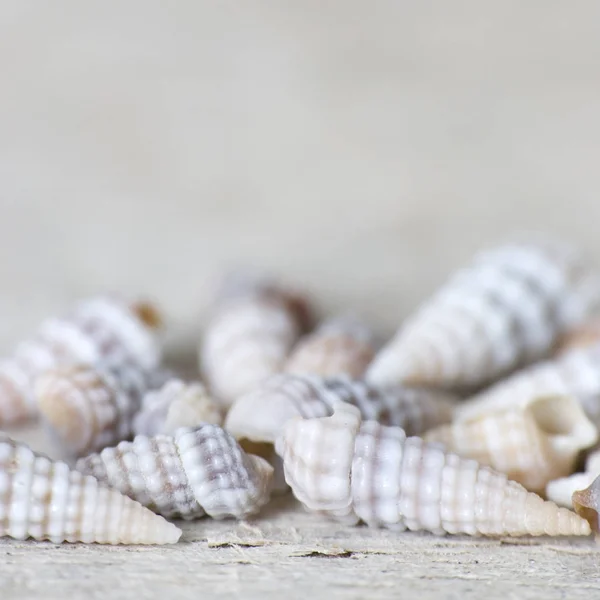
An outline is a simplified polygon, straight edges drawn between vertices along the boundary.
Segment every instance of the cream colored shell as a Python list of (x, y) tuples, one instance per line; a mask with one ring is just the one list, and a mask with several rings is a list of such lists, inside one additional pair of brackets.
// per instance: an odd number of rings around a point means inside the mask
[(526, 242), (505, 245), (477, 255), (471, 265), (457, 273), (446, 285), (403, 325), (391, 342), (378, 354), (368, 371), (368, 380), (380, 384), (401, 383), (460, 388), (483, 385), (522, 365), (542, 358), (551, 350), (559, 335), (584, 321), (600, 303), (600, 280), (597, 274), (574, 249), (559, 244)]
[(110, 368), (120, 368), (122, 364), (131, 362), (147, 369), (154, 369), (160, 361), (160, 349), (154, 329), (158, 316), (149, 305), (127, 303), (115, 297), (104, 296), (81, 302), (66, 317), (47, 319), (40, 327), (35, 337), (20, 343), (11, 357), (0, 362), (0, 424), (6, 425), (20, 422), (37, 415), (37, 409), (33, 392), (33, 385), (37, 376), (60, 365), (71, 364), (103, 364)]
[(505, 476), (472, 460), (462, 459), (455, 454), (445, 452), (439, 444), (426, 443), (420, 438), (407, 438), (401, 428), (383, 426), (373, 421), (362, 422), (357, 408), (345, 403), (336, 404), (332, 417), (304, 420), (299, 418), (288, 421), (276, 443), (276, 449), (283, 459), (286, 480), (296, 496), (308, 509), (321, 512), (347, 523), (365, 522), (369, 525), (396, 529), (425, 530), (438, 534), (449, 533), (465, 533), (471, 535), (589, 535), (590, 528), (587, 522), (573, 513), (541, 498)]
[(600, 475), (594, 479), (594, 480), (586, 489), (575, 491), (572, 496), (572, 503), (575, 511), (589, 522), (592, 529), (595, 533), (600, 533)]
[(46, 457), (32, 452), (26, 445), (18, 443), (4, 436), (0, 436), (0, 535), (22, 540), (29, 538), (57, 543), (74, 542), (109, 544), (159, 544), (176, 543), (182, 532), (176, 527), (120, 493), (102, 486), (94, 478), (69, 469), (66, 463), (53, 461)]
[(203, 423), (222, 424), (223, 418), (220, 408), (214, 400), (210, 397), (202, 384), (198, 383), (187, 383), (175, 378), (169, 380), (159, 389), (151, 391), (145, 394), (142, 400), (142, 406), (133, 419), (132, 429), (134, 435), (141, 435), (152, 436), (160, 434), (172, 435), (176, 430), (182, 427), (192, 427)]
[(158, 435), (154, 437), (138, 436), (131, 442), (122, 442), (117, 446), (79, 460), (77, 466), (78, 471), (95, 476), (98, 480), (114, 488), (164, 516), (191, 519), (207, 514), (215, 518), (231, 517), (241, 518), (256, 512), (268, 501), (273, 471), (272, 467), (262, 458), (246, 454), (231, 436), (217, 425), (205, 424), (192, 428), (178, 429), (173, 436)]
[(561, 506), (572, 508), (572, 498), (574, 491), (583, 490), (591, 485), (596, 478), (600, 475), (600, 450), (596, 450), (588, 455), (586, 460), (584, 472), (575, 473), (567, 477), (563, 477), (549, 482), (546, 489), (546, 497), (550, 500)]
[(588, 419), (576, 398), (566, 396), (550, 396), (534, 400), (525, 407), (485, 415), (471, 421), (460, 421), (431, 430), (423, 436), (426, 442), (441, 442), (447, 451), (455, 453), (464, 458), (471, 458), (483, 465), (487, 465), (502, 473), (531, 491), (543, 494), (549, 481), (571, 474), (575, 469), (577, 459), (581, 451), (594, 445), (598, 440), (598, 432), (595, 425)]
[(205, 382), (216, 399), (228, 406), (239, 396), (253, 389), (264, 379), (282, 369), (290, 350), (303, 331), (307, 320), (307, 308), (305, 302), (268, 280), (227, 281), (200, 345), (200, 362)]

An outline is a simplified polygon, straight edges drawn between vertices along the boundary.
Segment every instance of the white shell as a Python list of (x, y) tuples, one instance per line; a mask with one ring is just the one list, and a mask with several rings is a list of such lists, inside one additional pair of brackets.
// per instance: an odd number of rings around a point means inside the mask
[(373, 334), (366, 325), (355, 317), (344, 315), (326, 321), (314, 332), (301, 339), (295, 347), (286, 364), (284, 370), (291, 373), (304, 373), (328, 376), (346, 375), (352, 378), (360, 378), (375, 355), (374, 339)]
[(206, 424), (193, 428), (178, 429), (173, 436), (158, 435), (154, 437), (138, 436), (131, 442), (122, 442), (114, 448), (106, 448), (101, 453), (80, 459), (75, 467), (81, 472), (95, 476), (98, 480), (114, 488), (164, 516), (191, 519), (207, 514), (215, 518), (231, 517), (242, 518), (257, 511), (268, 501), (273, 470), (271, 466), (261, 458), (246, 454), (232, 437), (217, 425)]
[(450, 533), (464, 533), (472, 535), (589, 535), (590, 528), (587, 522), (573, 513), (541, 498), (505, 476), (475, 462), (444, 451), (440, 445), (425, 443), (421, 438), (407, 438), (401, 428), (383, 426), (373, 421), (362, 422), (357, 408), (345, 403), (339, 403), (330, 417), (305, 420), (297, 418), (287, 422), (276, 444), (277, 452), (283, 457), (285, 476), (295, 495), (308, 509), (323, 512), (346, 523), (355, 523), (361, 520), (371, 526), (430, 531), (437, 534)]
[(35, 453), (25, 445), (0, 435), (0, 535), (22, 540), (33, 538), (37, 540), (49, 540), (54, 543), (73, 542), (112, 544), (159, 544), (176, 543), (182, 532), (176, 527), (120, 493), (102, 486), (94, 478), (69, 469), (66, 463), (53, 461), (46, 457)]
[(192, 427), (203, 423), (222, 424), (223, 416), (219, 407), (209, 395), (203, 385), (199, 383), (186, 383), (178, 379), (170, 379), (162, 388), (146, 393), (142, 400), (142, 406), (133, 419), (133, 434), (151, 436), (162, 434), (171, 435), (178, 429), (182, 427)]
[(162, 385), (169, 374), (158, 371), (149, 373), (130, 363), (119, 370), (81, 365), (67, 366), (48, 371), (36, 381), (35, 392), (39, 409), (44, 422), (67, 455), (77, 457), (93, 452), (131, 437), (134, 416), (140, 408), (142, 396), (148, 391)]
[(453, 397), (441, 392), (398, 386), (382, 388), (345, 377), (324, 378), (314, 375), (278, 374), (263, 382), (258, 389), (240, 398), (231, 408), (226, 419), (225, 426), (236, 438), (273, 443), (287, 420), (296, 416), (305, 418), (322, 417), (332, 414), (334, 404), (340, 400), (357, 406), (365, 419), (374, 420), (390, 425), (401, 426), (411, 434), (418, 434), (438, 425), (451, 421), (455, 404)]
[(560, 334), (585, 320), (600, 303), (600, 280), (597, 273), (589, 267), (578, 253), (563, 245), (546, 243), (513, 243), (479, 254), (470, 266), (460, 271), (401, 328), (394, 339), (378, 354), (368, 371), (367, 379), (379, 384), (405, 383), (441, 387), (467, 387), (485, 384), (521, 365), (540, 359), (549, 352)]
[(546, 497), (550, 500), (561, 506), (572, 508), (572, 497), (574, 492), (589, 487), (600, 474), (600, 450), (596, 450), (588, 455), (585, 465), (585, 471), (580, 473), (576, 473), (567, 477), (563, 477), (549, 482), (546, 489)]
[(291, 348), (306, 326), (307, 308), (301, 300), (269, 281), (260, 280), (240, 283), (228, 281), (205, 333), (200, 349), (201, 369), (210, 392), (227, 407), (239, 396), (251, 390), (266, 377), (281, 370)]
[(19, 343), (12, 357), (0, 361), (0, 423), (6, 425), (20, 422), (36, 415), (37, 409), (33, 393), (33, 385), (36, 377), (47, 370), (66, 364), (97, 364), (101, 362), (109, 367), (119, 368), (124, 362), (132, 362), (148, 369), (155, 368), (160, 360), (160, 347), (152, 326), (156, 323), (149, 317), (151, 306), (129, 304), (117, 298), (109, 297), (99, 297), (82, 302), (75, 307), (72, 312), (63, 318), (47, 319), (40, 327), (35, 338)]
[(447, 451), (455, 453), (464, 458), (471, 458), (483, 465), (487, 465), (502, 473), (531, 491), (543, 494), (549, 481), (571, 474), (575, 469), (577, 459), (581, 451), (594, 445), (598, 440), (598, 428), (588, 419), (577, 399), (567, 396), (549, 396), (536, 399), (524, 407), (485, 415), (470, 421), (460, 421), (431, 430), (423, 436), (425, 441), (442, 443)]

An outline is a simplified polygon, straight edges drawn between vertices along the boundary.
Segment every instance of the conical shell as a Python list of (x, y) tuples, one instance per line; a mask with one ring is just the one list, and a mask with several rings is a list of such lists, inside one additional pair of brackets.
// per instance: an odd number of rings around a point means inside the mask
[(159, 544), (176, 543), (182, 532), (176, 527), (120, 493), (100, 485), (95, 478), (70, 470), (66, 463), (53, 461), (42, 455), (36, 454), (25, 445), (1, 435), (0, 440), (0, 536), (8, 536), (21, 540), (32, 538), (39, 540), (49, 540), (55, 543), (72, 542), (111, 544)]
[(222, 424), (223, 416), (218, 405), (208, 394), (203, 385), (198, 383), (188, 384), (178, 379), (171, 379), (160, 389), (146, 393), (142, 400), (142, 406), (133, 419), (133, 431), (134, 435), (154, 436), (160, 434), (171, 435), (178, 429), (184, 427), (193, 427), (202, 423)]
[(282, 369), (289, 351), (304, 330), (308, 317), (308, 309), (304, 301), (268, 280), (241, 280), (227, 281), (215, 311), (205, 333), (200, 349), (201, 368), (210, 391), (219, 401), (228, 406), (239, 396), (253, 389), (260, 381)]
[(6, 425), (21, 422), (36, 415), (37, 409), (33, 392), (33, 385), (37, 376), (46, 371), (65, 364), (97, 364), (101, 362), (110, 367), (120, 367), (122, 363), (132, 362), (148, 369), (155, 368), (160, 359), (160, 349), (154, 330), (157, 316), (150, 305), (140, 304), (129, 304), (117, 298), (99, 297), (80, 303), (68, 316), (46, 320), (40, 327), (35, 337), (18, 345), (13, 356), (0, 362), (0, 424)]
[(246, 454), (229, 434), (216, 425), (205, 424), (194, 428), (183, 428), (176, 431), (173, 437), (160, 435), (154, 437), (138, 436), (131, 442), (123, 442), (113, 448), (106, 448), (99, 454), (92, 455), (79, 460), (76, 468), (81, 472), (92, 475), (102, 482), (145, 505), (164, 516), (191, 519), (207, 514), (215, 518), (231, 516), (241, 518), (256, 512), (268, 501), (273, 470), (271, 466), (261, 458)]
[(586, 321), (578, 327), (568, 331), (563, 335), (558, 340), (554, 354), (556, 356), (560, 356), (572, 350), (576, 349), (587, 348), (595, 345), (600, 344), (600, 317), (596, 316)]
[(44, 374), (36, 381), (35, 392), (40, 412), (44, 421), (67, 455), (75, 457), (82, 456), (131, 437), (134, 417), (140, 407), (142, 395), (165, 382), (161, 371), (149, 373), (131, 364), (119, 370), (112, 370), (84, 365), (60, 367)]
[(469, 420), (495, 411), (524, 406), (535, 398), (543, 396), (561, 394), (574, 396), (580, 401), (588, 416), (596, 425), (600, 425), (600, 344), (592, 347), (572, 351), (558, 358), (538, 363), (520, 371), (490, 387), (457, 407), (455, 418), (461, 420)]
[(550, 351), (560, 334), (584, 321), (600, 303), (600, 279), (577, 252), (563, 245), (546, 243), (514, 243), (479, 254), (470, 266), (460, 271), (401, 328), (394, 339), (378, 354), (368, 371), (367, 379), (379, 384), (401, 383), (462, 388), (483, 385), (522, 365), (542, 358)]
[(347, 402), (358, 407), (365, 419), (375, 420), (384, 424), (400, 426), (412, 434), (418, 434), (438, 425), (450, 422), (454, 408), (454, 398), (445, 393), (401, 386), (381, 388), (344, 377), (323, 378), (315, 375), (278, 374), (263, 382), (258, 389), (240, 398), (232, 407), (227, 415), (225, 427), (238, 439), (246, 438), (253, 441), (273, 443), (287, 420), (296, 416), (305, 418), (322, 417), (332, 414), (334, 404), (338, 401)]
[(383, 426), (373, 421), (362, 422), (357, 408), (344, 403), (337, 405), (331, 417), (306, 420), (296, 419), (287, 422), (276, 444), (277, 452), (283, 457), (286, 480), (296, 496), (308, 509), (322, 512), (348, 523), (363, 521), (371, 526), (430, 531), (437, 534), (450, 533), (464, 533), (472, 535), (589, 535), (590, 528), (587, 522), (573, 513), (541, 498), (505, 476), (477, 463), (446, 452), (437, 444), (429, 444), (418, 438), (407, 438), (402, 428)]
[(600, 504), (600, 475), (586, 488), (587, 489), (575, 491), (572, 497), (573, 506), (576, 512), (588, 521), (593, 531), (600, 534), (600, 524), (599, 520)]
[(572, 508), (572, 497), (574, 492), (588, 488), (600, 474), (600, 450), (596, 450), (588, 455), (585, 465), (585, 471), (580, 473), (576, 473), (567, 477), (563, 477), (549, 482), (546, 489), (546, 497), (550, 500), (561, 506)]
[(555, 396), (536, 399), (525, 407), (491, 414), (469, 421), (457, 422), (431, 430), (423, 436), (425, 441), (442, 443), (447, 451), (455, 453), (464, 458), (470, 458), (501, 472), (531, 491), (543, 493), (549, 481), (571, 474), (575, 469), (577, 459), (581, 451), (594, 445), (598, 440), (598, 432), (595, 425), (588, 419), (576, 398), (566, 396)]
[(284, 370), (291, 373), (314, 374), (326, 377), (331, 376), (346, 375), (352, 378), (361, 378), (375, 353), (374, 339), (372, 333), (366, 325), (356, 318), (351, 316), (340, 316), (326, 321), (313, 333), (301, 339), (290, 356)]

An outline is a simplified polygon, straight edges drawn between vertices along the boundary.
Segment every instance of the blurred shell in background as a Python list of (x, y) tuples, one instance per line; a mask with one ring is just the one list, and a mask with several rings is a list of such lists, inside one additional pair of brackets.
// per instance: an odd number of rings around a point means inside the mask
[(580, 473), (576, 473), (567, 477), (563, 477), (549, 482), (546, 491), (546, 497), (550, 500), (561, 506), (572, 508), (572, 498), (574, 491), (583, 490), (592, 484), (596, 477), (600, 476), (600, 450), (595, 450), (588, 455), (585, 464), (585, 471)]
[(597, 316), (588, 320), (579, 326), (567, 331), (564, 335), (559, 338), (555, 352), (555, 356), (560, 356), (574, 349), (585, 348), (600, 344), (600, 317)]

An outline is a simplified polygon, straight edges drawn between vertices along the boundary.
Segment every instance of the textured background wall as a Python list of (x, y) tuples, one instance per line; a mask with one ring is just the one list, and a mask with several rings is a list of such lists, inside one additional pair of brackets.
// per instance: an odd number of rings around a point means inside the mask
[(166, 305), (178, 330), (192, 340), (213, 277), (223, 265), (240, 261), (276, 267), (320, 294), (325, 306), (361, 306), (382, 326), (393, 324), (477, 248), (523, 227), (550, 230), (585, 244), (600, 257), (599, 219), (600, 79), (599, 3), (593, 2), (502, 2), (302, 1), (177, 2), (96, 0), (49, 3), (12, 0), (0, 3), (0, 236), (3, 258), (0, 262), (0, 347), (7, 347), (41, 318), (78, 296), (109, 287), (153, 295)]

